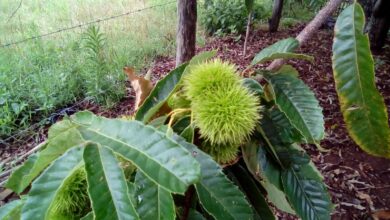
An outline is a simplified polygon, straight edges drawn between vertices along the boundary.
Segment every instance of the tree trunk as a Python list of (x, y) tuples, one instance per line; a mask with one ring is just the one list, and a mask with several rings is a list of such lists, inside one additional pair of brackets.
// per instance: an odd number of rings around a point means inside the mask
[(390, 1), (388, 0), (377, 0), (375, 3), (369, 25), (369, 32), (370, 44), (373, 51), (379, 51), (384, 46), (387, 36), (387, 34), (390, 28), (390, 12), (389, 14), (388, 10), (390, 7)]
[(387, 34), (390, 28), (390, 16), (385, 17), (387, 18), (378, 18), (372, 17), (371, 20), (371, 26), (369, 34), (370, 42), (371, 47), (373, 51), (378, 51), (382, 49), (385, 44), (386, 38), (387, 38)]
[(372, 15), (372, 11), (374, 6), (375, 0), (358, 0), (357, 2), (362, 6), (365, 14), (366, 20), (366, 22), (364, 30), (366, 32), (368, 32), (370, 27), (369, 22)]
[[(317, 14), (313, 20), (302, 30), (296, 38), (298, 41), (300, 46), (301, 46), (306, 43), (306, 41), (312, 37), (314, 33), (318, 30), (328, 17), (332, 15), (333, 13), (340, 5), (344, 0), (330, 0)], [(283, 60), (278, 59), (278, 60), (273, 61), (267, 68), (269, 70), (276, 70), (284, 64)]]
[(276, 32), (278, 29), (282, 13), (283, 7), (283, 0), (274, 0), (272, 15), (270, 20), (269, 21), (269, 31), (272, 32)]
[(178, 13), (178, 21), (176, 41), (177, 46), (176, 57), (176, 67), (183, 63), (191, 59), (195, 54), (196, 31), (197, 9), (197, 5), (196, 0), (178, 0), (177, 15)]

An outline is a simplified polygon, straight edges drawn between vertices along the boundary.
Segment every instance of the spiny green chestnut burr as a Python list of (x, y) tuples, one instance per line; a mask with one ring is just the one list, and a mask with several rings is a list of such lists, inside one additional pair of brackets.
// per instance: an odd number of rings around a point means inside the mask
[[(253, 130), (260, 117), (259, 113), (260, 107), (259, 99), (243, 86), (241, 79), (235, 71), (235, 66), (221, 61), (219, 59), (203, 64), (194, 67), (188, 75), (184, 79), (184, 90), (186, 95), (191, 102), (191, 109), (193, 113), (195, 125), (199, 128), (200, 135), (212, 146), (234, 146), (238, 147), (242, 142), (246, 140)], [(220, 147), (219, 151), (223, 151), (224, 147)]]
[(201, 150), (212, 156), (214, 160), (221, 164), (225, 164), (235, 160), (237, 157), (239, 146), (237, 145), (224, 145), (210, 144), (209, 142), (205, 141), (201, 144)]
[(226, 87), (237, 86), (241, 85), (240, 78), (236, 73), (235, 66), (217, 59), (213, 60), (213, 61), (195, 66), (189, 74), (185, 77), (183, 82), (186, 95), (189, 100), (197, 99), (207, 90), (220, 90)]
[(190, 108), (190, 106), (191, 102), (187, 99), (183, 93), (183, 91), (179, 91), (175, 93), (168, 99), (168, 105), (171, 109), (186, 108)]
[(56, 196), (51, 208), (51, 215), (52, 219), (60, 219), (60, 216), (65, 219), (67, 215), (68, 216), (80, 217), (84, 215), (89, 206), (89, 198), (87, 190), (88, 186), (86, 178), (86, 173), (83, 166), (76, 170), (67, 178)]

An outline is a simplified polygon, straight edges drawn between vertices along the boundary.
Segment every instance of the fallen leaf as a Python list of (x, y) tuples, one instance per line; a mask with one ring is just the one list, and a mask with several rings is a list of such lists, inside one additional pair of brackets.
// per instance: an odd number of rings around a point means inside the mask
[(390, 210), (380, 210), (373, 212), (372, 217), (375, 220), (390, 220)]
[(135, 98), (135, 111), (142, 105), (144, 101), (148, 96), (154, 87), (152, 83), (149, 79), (150, 79), (150, 73), (146, 74), (145, 79), (144, 77), (140, 77), (135, 74), (134, 68), (130, 67), (124, 67), (123, 70), (127, 75), (130, 82), (134, 90), (136, 95)]

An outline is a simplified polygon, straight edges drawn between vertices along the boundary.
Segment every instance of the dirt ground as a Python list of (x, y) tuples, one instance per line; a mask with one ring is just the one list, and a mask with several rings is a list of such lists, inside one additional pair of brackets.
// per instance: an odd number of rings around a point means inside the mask
[[(301, 48), (300, 52), (314, 56), (314, 63), (303, 61), (288, 61), (299, 70), (301, 79), (305, 81), (314, 92), (322, 107), (325, 118), (326, 137), (320, 145), (328, 151), (320, 152), (315, 146), (309, 145), (304, 146), (318, 168), (324, 176), (335, 207), (332, 218), (345, 220), (352, 219), (370, 219), (371, 214), (377, 210), (390, 210), (390, 160), (371, 156), (360, 150), (348, 135), (340, 111), (332, 73), (331, 53), (333, 34), (332, 30), (322, 30), (317, 32), (307, 45)], [(247, 56), (243, 58), (243, 39), (237, 40), (238, 37), (210, 38), (204, 47), (197, 48), (197, 52), (217, 49), (219, 58), (233, 62), (241, 70), (248, 65), (256, 53), (267, 46), (281, 39), (295, 36), (304, 26), (298, 26), (291, 29), (272, 34), (264, 31), (257, 31), (251, 34), (248, 49)], [(386, 105), (390, 109), (390, 48), (389, 44), (382, 53), (375, 56), (376, 66), (376, 77), (377, 87), (384, 97)], [(133, 94), (132, 90), (128, 87), (128, 96), (114, 108), (109, 110), (103, 109), (88, 102), (77, 106), (72, 110), (88, 109), (96, 113), (109, 117), (114, 117), (125, 114), (132, 114)], [(23, 146), (11, 144), (0, 153), (1, 161), (8, 157), (16, 157), (21, 155), (37, 143), (45, 138), (45, 128), (36, 133), (36, 138), (32, 138)], [(152, 80), (156, 81), (174, 68), (174, 57), (161, 57), (154, 62)], [(278, 212), (279, 219), (295, 219), (289, 216)], [(264, 64), (258, 68), (268, 66)]]

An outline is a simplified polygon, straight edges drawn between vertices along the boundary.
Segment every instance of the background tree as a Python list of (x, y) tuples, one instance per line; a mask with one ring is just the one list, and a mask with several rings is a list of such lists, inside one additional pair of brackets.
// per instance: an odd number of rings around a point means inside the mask
[(272, 15), (270, 19), (269, 20), (269, 31), (272, 32), (276, 32), (278, 29), (280, 21), (282, 15), (283, 5), (284, 0), (274, 0)]
[(375, 51), (378, 51), (383, 48), (387, 37), (387, 34), (390, 28), (390, 14), (387, 13), (390, 6), (390, 1), (382, 0), (357, 0), (362, 6), (364, 10), (367, 23), (366, 24), (365, 31), (369, 33), (371, 49)]
[[(339, 7), (344, 0), (329, 0), (325, 6), (321, 9), (313, 19), (313, 20), (308, 23), (305, 27), (298, 35), (296, 39), (299, 43), (299, 47), (305, 44), (321, 26), (326, 20), (326, 19), (334, 13)], [(269, 70), (273, 70), (277, 69), (283, 65), (284, 61), (280, 59), (276, 60), (275, 60), (266, 68)]]
[(373, 50), (379, 50), (384, 46), (390, 26), (390, 13), (388, 13), (388, 9), (390, 8), (390, 1), (378, 0), (375, 3), (370, 21), (370, 29), (369, 34), (371, 46)]
[(178, 5), (177, 10), (178, 18), (177, 35), (176, 42), (177, 46), (176, 59), (176, 66), (180, 65), (180, 64), (189, 60), (195, 55), (196, 31), (197, 9), (197, 0), (178, 0)]

